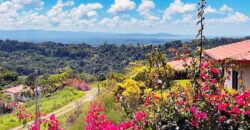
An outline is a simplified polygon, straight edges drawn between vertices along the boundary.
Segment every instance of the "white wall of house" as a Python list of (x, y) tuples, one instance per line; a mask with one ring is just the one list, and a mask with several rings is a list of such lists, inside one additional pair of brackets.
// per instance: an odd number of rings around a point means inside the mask
[(244, 85), (246, 86), (247, 90), (250, 90), (250, 65), (248, 66), (243, 67), (244, 70), (242, 71), (244, 72), (242, 76)]
[(22, 96), (21, 97), (21, 93), (14, 93), (16, 94), (8, 92), (4, 92), (5, 95), (9, 95), (10, 96), (12, 101), (23, 101), (24, 102), (28, 100), (28, 97)]
[(224, 76), (228, 78), (225, 80), (224, 86), (228, 88), (232, 88), (232, 79), (233, 81), (232, 74), (232, 69), (230, 68), (227, 69), (229, 70), (224, 69)]
[(12, 101), (15, 101), (16, 100), (15, 95), (15, 94), (8, 92), (4, 92), (5, 95), (9, 95), (10, 96)]
[[(243, 83), (247, 89), (248, 90), (250, 90), (250, 65), (248, 66), (246, 66), (242, 67), (243, 71), (242, 77), (243, 79)], [(233, 69), (229, 68), (228, 67), (228, 71), (224, 70), (224, 72), (225, 76), (229, 76), (228, 80), (227, 78), (224, 85), (224, 86), (228, 88), (232, 88), (233, 84), (232, 83), (233, 77), (232, 73)], [(229, 71), (229, 75), (228, 73)]]

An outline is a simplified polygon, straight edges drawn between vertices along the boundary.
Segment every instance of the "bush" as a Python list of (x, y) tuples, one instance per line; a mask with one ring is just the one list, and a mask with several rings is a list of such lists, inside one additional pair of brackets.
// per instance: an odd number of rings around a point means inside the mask
[(188, 79), (188, 75), (187, 71), (183, 70), (175, 70), (175, 74), (174, 79), (178, 80), (179, 79)]

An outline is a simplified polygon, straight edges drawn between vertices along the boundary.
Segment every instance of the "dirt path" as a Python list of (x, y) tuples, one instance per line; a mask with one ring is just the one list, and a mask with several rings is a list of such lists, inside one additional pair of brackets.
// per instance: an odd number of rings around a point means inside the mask
[[(55, 114), (56, 116), (57, 117), (58, 117), (67, 113), (75, 109), (76, 109), (77, 105), (76, 103), (78, 102), (83, 103), (93, 100), (94, 100), (98, 92), (97, 88), (92, 88), (91, 90), (87, 91), (86, 92), (85, 96), (84, 96), (81, 98), (72, 102), (71, 102), (68, 104), (59, 109), (58, 109), (55, 111), (48, 114), (46, 115), (49, 115), (44, 118), (48, 118), (51, 114)], [(21, 126), (16, 127), (9, 130), (24, 130), (28, 128), (23, 128), (22, 124)], [(27, 124), (31, 124), (34, 122), (32, 121)]]

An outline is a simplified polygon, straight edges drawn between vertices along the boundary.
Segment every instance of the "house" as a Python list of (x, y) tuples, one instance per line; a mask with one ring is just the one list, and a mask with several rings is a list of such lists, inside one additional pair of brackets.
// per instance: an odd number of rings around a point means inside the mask
[(12, 101), (26, 101), (27, 99), (25, 96), (21, 95), (22, 92), (25, 86), (23, 85), (17, 85), (19, 86), (9, 88), (1, 91), (2, 93), (10, 96)]
[(188, 59), (187, 57), (185, 61), (182, 59), (178, 60), (174, 60), (167, 63), (167, 64), (171, 66), (177, 71), (181, 71), (186, 70), (186, 66), (185, 68), (186, 65), (190, 65), (192, 61), (192, 58), (188, 57)]
[(167, 64), (171, 66), (176, 70), (180, 70), (178, 71), (182, 70), (185, 70), (185, 66), (184, 68), (185, 62), (182, 60), (173, 60), (175, 61), (171, 61), (167, 63)]
[(64, 85), (73, 87), (78, 89), (79, 90), (85, 91), (90, 90), (90, 88), (89, 83), (88, 85), (85, 81), (77, 79), (69, 79), (71, 80), (66, 80), (68, 81), (64, 82)]
[[(239, 77), (242, 77), (243, 85), (248, 89), (250, 89), (250, 40), (247, 40), (243, 41), (226, 45), (225, 45), (210, 49), (204, 51), (205, 55), (219, 62), (220, 64), (223, 59), (228, 58), (232, 59), (236, 62), (232, 65), (223, 65), (224, 75), (228, 77), (225, 82), (225, 87), (227, 87), (237, 89), (239, 88)], [(237, 66), (241, 66), (239, 68), (235, 67)]]

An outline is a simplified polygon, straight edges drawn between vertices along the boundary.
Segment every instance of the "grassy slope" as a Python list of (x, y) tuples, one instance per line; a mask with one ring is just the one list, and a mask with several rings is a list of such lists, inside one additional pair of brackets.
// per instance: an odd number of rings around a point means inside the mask
[[(97, 98), (97, 102), (102, 102), (104, 106), (104, 113), (106, 114), (106, 118), (110, 120), (115, 123), (123, 122), (124, 121), (128, 118), (125, 113), (122, 107), (114, 101), (113, 93), (106, 89), (107, 88), (103, 88), (102, 87), (100, 96)], [(90, 106), (91, 102), (88, 103), (84, 104), (83, 103), (82, 111), (81, 115), (73, 122), (73, 124), (67, 126), (66, 123), (67, 125), (66, 121), (69, 116), (73, 114), (74, 111), (72, 111), (58, 118), (64, 130), (81, 130), (85, 128), (85, 119), (88, 113), (88, 110)]]
[[(67, 104), (72, 101), (84, 96), (84, 92), (71, 88), (66, 88), (61, 91), (57, 92), (53, 94), (49, 97), (43, 97), (40, 101), (40, 107), (41, 113), (48, 113), (53, 111)], [(12, 128), (21, 124), (18, 119), (14, 114), (8, 114), (0, 116), (0, 130), (6, 130)], [(28, 111), (34, 112), (35, 108), (35, 106), (33, 102), (32, 101), (24, 104), (24, 108)]]
[[(109, 91), (108, 91), (104, 88), (102, 88), (102, 94), (98, 97), (98, 101), (102, 101), (105, 102), (104, 105), (104, 112), (106, 115), (107, 119), (111, 120), (112, 122), (117, 123), (121, 122), (127, 119), (126, 115), (123, 109), (119, 105), (119, 104), (114, 103), (113, 97), (113, 93)], [(71, 115), (72, 115), (74, 111), (72, 111), (58, 118), (61, 123), (61, 127), (62, 126), (64, 130), (77, 130), (84, 129), (85, 125), (85, 119), (88, 112), (89, 107), (90, 105), (90, 101), (89, 103), (83, 104), (82, 113), (73, 123), (73, 124), (67, 126), (66, 123), (67, 118)], [(180, 86), (184, 87), (188, 84), (190, 84), (190, 81), (188, 80), (175, 80), (173, 84), (173, 86)], [(96, 86), (102, 83), (96, 82), (91, 85), (92, 86)]]

